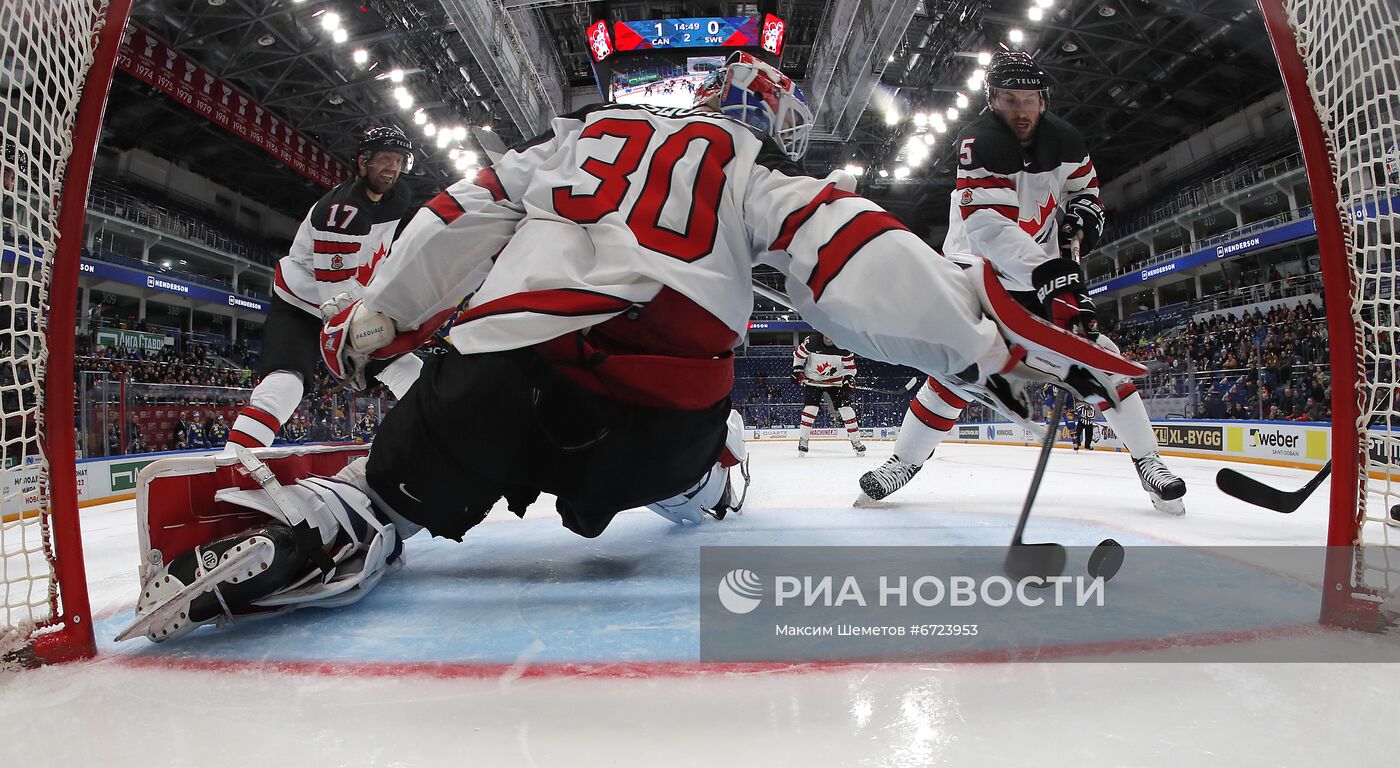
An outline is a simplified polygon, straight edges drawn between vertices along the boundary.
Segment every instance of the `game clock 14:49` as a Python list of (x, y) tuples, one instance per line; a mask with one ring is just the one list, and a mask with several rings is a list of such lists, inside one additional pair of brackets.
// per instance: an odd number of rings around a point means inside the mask
[(759, 20), (751, 18), (701, 17), (618, 22), (614, 26), (616, 50), (623, 51), (691, 47), (744, 47), (757, 46), (759, 42)]

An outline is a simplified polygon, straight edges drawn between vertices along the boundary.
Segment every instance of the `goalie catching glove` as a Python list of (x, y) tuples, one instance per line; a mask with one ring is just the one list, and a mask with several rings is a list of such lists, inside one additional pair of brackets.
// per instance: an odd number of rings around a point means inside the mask
[[(321, 330), (320, 349), (324, 361), (331, 374), (338, 380), (345, 381), (352, 390), (361, 391), (367, 388), (372, 365), (389, 360), (416, 349), (422, 340), (417, 332), (400, 334), (392, 318), (366, 307), (360, 299), (340, 307)], [(328, 308), (323, 304), (323, 313)]]

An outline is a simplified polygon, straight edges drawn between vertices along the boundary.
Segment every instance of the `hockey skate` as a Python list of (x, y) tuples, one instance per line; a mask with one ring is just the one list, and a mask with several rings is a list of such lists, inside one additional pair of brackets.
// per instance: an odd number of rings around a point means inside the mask
[(863, 474), (860, 479), (861, 495), (855, 502), (855, 506), (864, 506), (871, 502), (883, 499), (906, 485), (921, 469), (921, 465), (905, 463), (896, 455), (886, 460), (880, 467)]
[(1143, 488), (1147, 491), (1155, 509), (1162, 512), (1180, 517), (1186, 513), (1183, 498), (1187, 490), (1185, 482), (1168, 469), (1156, 452), (1133, 460)]
[(866, 455), (867, 447), (862, 443), (856, 443), (851, 446), (858, 457), (863, 457)]
[(807, 439), (799, 439), (797, 448), (800, 458), (805, 458), (809, 452), (809, 444)]

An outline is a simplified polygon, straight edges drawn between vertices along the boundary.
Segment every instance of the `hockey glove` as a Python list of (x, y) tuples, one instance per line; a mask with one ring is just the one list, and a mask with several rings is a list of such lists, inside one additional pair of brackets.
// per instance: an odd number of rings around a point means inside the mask
[(792, 377), (796, 383), (800, 386), (804, 385), (805, 381), (805, 377), (803, 369), (799, 367), (793, 367), (791, 373)]
[(1089, 328), (1096, 320), (1096, 310), (1092, 300), (1088, 297), (1086, 281), (1082, 268), (1078, 263), (1066, 258), (1058, 258), (1047, 261), (1036, 267), (1032, 274), (1032, 282), (1036, 289), (1036, 295), (1041, 304), (1043, 316), (1059, 327), (1074, 332)]
[(323, 359), (331, 374), (338, 380), (346, 381), (351, 390), (361, 391), (367, 388), (367, 369), (374, 353), (390, 347), (397, 334), (393, 320), (387, 316), (366, 308), (361, 301), (355, 301), (330, 319), (321, 330), (320, 348)]
[(1096, 198), (1089, 196), (1082, 196), (1074, 199), (1069, 203), (1065, 220), (1061, 227), (1061, 252), (1063, 257), (1070, 258), (1071, 243), (1077, 235), (1080, 239), (1079, 254), (1081, 258), (1093, 250), (1102, 234), (1105, 220), (1103, 208)]
[(323, 324), (328, 323), (338, 314), (351, 306), (357, 300), (347, 292), (341, 292), (329, 299), (328, 299), (321, 304), (319, 309)]

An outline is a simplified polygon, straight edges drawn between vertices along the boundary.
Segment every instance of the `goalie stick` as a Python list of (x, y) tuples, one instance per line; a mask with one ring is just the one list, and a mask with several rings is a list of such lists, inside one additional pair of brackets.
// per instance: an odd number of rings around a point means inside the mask
[(1285, 514), (1293, 513), (1321, 484), (1330, 475), (1331, 467), (1330, 459), (1317, 474), (1300, 489), (1296, 491), (1284, 491), (1272, 487), (1230, 468), (1223, 468), (1217, 473), (1216, 484), (1221, 491), (1245, 502)]

